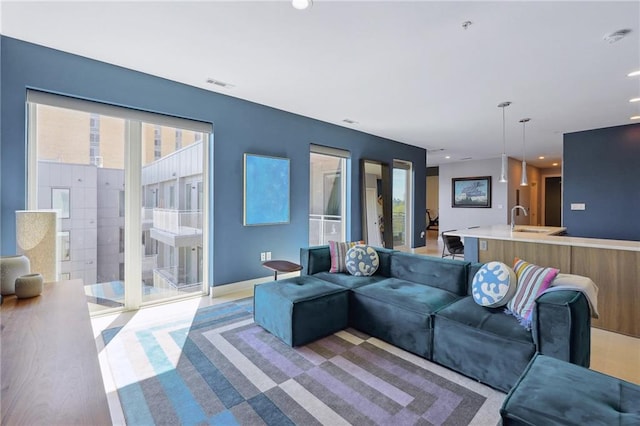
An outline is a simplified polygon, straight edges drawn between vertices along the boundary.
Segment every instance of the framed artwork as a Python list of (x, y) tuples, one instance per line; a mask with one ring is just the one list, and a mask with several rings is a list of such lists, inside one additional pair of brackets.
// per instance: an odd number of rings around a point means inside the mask
[(290, 160), (286, 158), (281, 158), (244, 153), (244, 203), (243, 222), (244, 226), (283, 224), (289, 223), (290, 219)]
[(481, 177), (452, 178), (452, 207), (475, 208), (491, 208), (491, 176)]

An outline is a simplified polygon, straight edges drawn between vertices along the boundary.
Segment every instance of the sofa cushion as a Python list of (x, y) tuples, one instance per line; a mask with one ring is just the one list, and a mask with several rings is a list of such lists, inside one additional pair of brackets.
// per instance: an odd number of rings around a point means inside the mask
[(379, 266), (379, 257), (374, 247), (366, 245), (357, 245), (357, 246), (350, 248), (347, 252), (345, 261), (347, 272), (354, 276), (371, 276), (376, 272)]
[(371, 276), (354, 276), (344, 273), (336, 273), (323, 272), (312, 275), (316, 278), (351, 289), (360, 287), (387, 279), (387, 278), (379, 274), (375, 274)]
[(432, 353), (432, 313), (460, 298), (447, 291), (407, 281), (391, 278), (351, 290), (349, 322), (352, 327), (420, 356), (431, 359)]
[(436, 312), (434, 320), (433, 341), (433, 360), (436, 362), (498, 389), (506, 392), (514, 385), (536, 350), (531, 333), (522, 327), (514, 317), (505, 314), (501, 308), (487, 308), (477, 305), (471, 297), (466, 297)]
[(348, 250), (353, 247), (359, 244), (364, 244), (364, 241), (347, 242), (329, 241), (329, 247), (331, 262), (331, 264), (329, 272), (334, 273), (347, 272), (345, 259)]
[(535, 299), (547, 289), (559, 271), (554, 268), (545, 268), (532, 264), (520, 259), (515, 258), (514, 269), (516, 273), (518, 282), (518, 287), (515, 294), (507, 304), (507, 311), (516, 317), (525, 328), (530, 329), (531, 323), (531, 314), (535, 303)]
[(506, 305), (516, 292), (517, 282), (517, 277), (514, 271), (506, 264), (499, 262), (493, 261), (482, 266), (474, 276), (472, 283), (472, 296), (475, 302), (481, 306), (494, 308)]
[(433, 313), (445, 306), (459, 299), (457, 295), (447, 291), (409, 281), (394, 278), (390, 278), (365, 286), (354, 289), (354, 292), (360, 295), (379, 300), (399, 308), (405, 309), (424, 314)]
[(447, 259), (443, 259), (407, 253), (394, 253), (391, 259), (391, 277), (414, 282), (445, 290), (453, 293), (462, 296), (467, 294), (467, 269), (469, 262)]

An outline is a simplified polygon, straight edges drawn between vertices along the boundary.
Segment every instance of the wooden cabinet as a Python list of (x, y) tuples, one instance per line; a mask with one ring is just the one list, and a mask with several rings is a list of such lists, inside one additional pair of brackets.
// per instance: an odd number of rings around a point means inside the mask
[(478, 260), (484, 263), (495, 260), (511, 265), (516, 256), (535, 264), (558, 268), (561, 272), (585, 276), (591, 278), (599, 288), (598, 299), (598, 310), (601, 318), (592, 320), (592, 326), (615, 332), (640, 338), (640, 252), (632, 250), (621, 250), (596, 247), (586, 247), (574, 245), (546, 244), (542, 242), (531, 242), (478, 238), (477, 243), (487, 250), (478, 250)]

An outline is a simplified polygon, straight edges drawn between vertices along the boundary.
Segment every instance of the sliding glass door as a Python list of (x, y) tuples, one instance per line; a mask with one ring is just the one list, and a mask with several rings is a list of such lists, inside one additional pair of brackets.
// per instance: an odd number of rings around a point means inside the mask
[(28, 196), (30, 209), (55, 209), (59, 211), (60, 229), (58, 245), (60, 280), (78, 279), (83, 283), (91, 311), (98, 312), (115, 309), (135, 309), (143, 304), (207, 291), (203, 258), (206, 252), (206, 189), (208, 172), (205, 161), (208, 151), (209, 133), (206, 125), (189, 121), (38, 92), (29, 92), (29, 181)]

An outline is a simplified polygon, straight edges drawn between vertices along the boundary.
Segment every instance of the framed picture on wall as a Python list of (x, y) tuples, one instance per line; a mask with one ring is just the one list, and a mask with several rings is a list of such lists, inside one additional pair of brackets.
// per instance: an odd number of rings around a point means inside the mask
[(244, 153), (244, 201), (243, 224), (247, 226), (281, 224), (287, 224), (290, 220), (290, 159)]
[(473, 208), (491, 208), (491, 176), (486, 176), (482, 177), (452, 178), (452, 207)]

